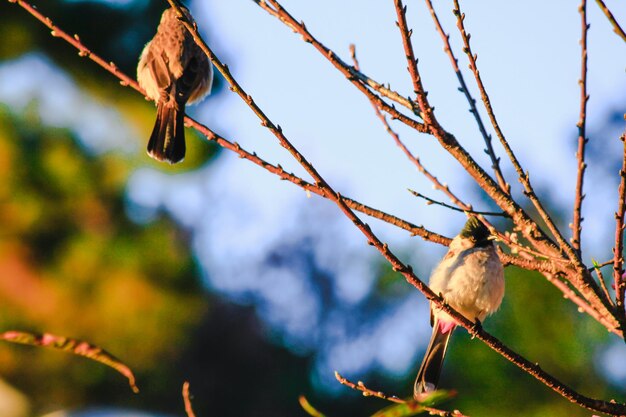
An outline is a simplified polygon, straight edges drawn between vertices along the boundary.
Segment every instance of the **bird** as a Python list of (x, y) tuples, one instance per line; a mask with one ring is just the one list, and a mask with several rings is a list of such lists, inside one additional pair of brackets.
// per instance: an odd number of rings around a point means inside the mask
[[(147, 153), (154, 159), (174, 164), (183, 160), (186, 152), (184, 126), (185, 106), (201, 100), (211, 92), (213, 76), (212, 66), (206, 55), (183, 24), (176, 9), (170, 7), (163, 12), (155, 35), (144, 47), (139, 60), (137, 70), (137, 80), (149, 99), (155, 101), (157, 109), (156, 121), (147, 146)], [(195, 23), (189, 11), (177, 0), (186, 19), (195, 27)]]
[[(446, 303), (469, 320), (479, 323), (498, 309), (503, 299), (505, 287), (503, 266), (496, 251), (496, 247), (487, 227), (475, 217), (470, 217), (459, 234), (453, 238), (449, 246), (449, 250), (430, 275), (429, 287), (434, 293), (441, 296)], [(414, 384), (414, 398), (418, 401), (437, 389), (446, 351), (451, 335), (457, 324), (453, 318), (431, 302), (430, 318), (433, 329), (431, 338)]]

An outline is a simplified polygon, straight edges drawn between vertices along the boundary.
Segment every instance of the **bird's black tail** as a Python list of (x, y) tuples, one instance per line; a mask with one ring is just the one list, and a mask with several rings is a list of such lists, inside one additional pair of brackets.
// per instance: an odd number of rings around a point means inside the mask
[(429, 345), (414, 384), (414, 398), (419, 401), (424, 395), (437, 389), (447, 347), (453, 329), (447, 328), (444, 334), (440, 325), (439, 321), (435, 319), (433, 330)]
[(165, 161), (174, 164), (184, 159), (186, 149), (184, 131), (184, 117), (185, 113), (184, 105), (177, 108), (166, 103), (159, 103), (157, 107), (157, 118), (147, 148), (148, 154), (153, 158), (159, 161)]

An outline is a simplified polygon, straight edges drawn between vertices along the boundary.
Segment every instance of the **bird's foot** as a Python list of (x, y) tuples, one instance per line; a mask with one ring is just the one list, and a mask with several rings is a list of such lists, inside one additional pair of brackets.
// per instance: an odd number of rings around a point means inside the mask
[(471, 338), (473, 339), (475, 338), (477, 333), (481, 331), (482, 331), (482, 322), (477, 318), (475, 318), (474, 323), (472, 327), (472, 333)]

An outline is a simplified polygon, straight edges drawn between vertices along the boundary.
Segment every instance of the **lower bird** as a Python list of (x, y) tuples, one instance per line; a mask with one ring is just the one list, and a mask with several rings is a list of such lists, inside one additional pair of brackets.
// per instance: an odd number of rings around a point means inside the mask
[[(487, 227), (475, 217), (471, 217), (466, 223), (461, 232), (452, 240), (447, 253), (431, 274), (429, 286), (434, 293), (442, 296), (447, 304), (471, 321), (481, 321), (499, 308), (504, 294), (504, 281), (503, 266), (498, 256), (493, 240)], [(414, 398), (419, 401), (427, 394), (437, 389), (446, 351), (451, 335), (457, 324), (456, 320), (431, 303), (431, 323), (433, 330), (431, 338), (414, 385)]]
[[(156, 33), (152, 40), (146, 44), (139, 61), (137, 71), (137, 78), (140, 86), (145, 90), (147, 97), (155, 101), (157, 106), (157, 119), (147, 147), (148, 154), (154, 159), (172, 164), (182, 161), (186, 152), (184, 126), (185, 106), (203, 99), (211, 90), (213, 75), (212, 64), (181, 21), (176, 10), (168, 7), (163, 13)], [(188, 10), (180, 4), (186, 20), (194, 24), (193, 18)]]

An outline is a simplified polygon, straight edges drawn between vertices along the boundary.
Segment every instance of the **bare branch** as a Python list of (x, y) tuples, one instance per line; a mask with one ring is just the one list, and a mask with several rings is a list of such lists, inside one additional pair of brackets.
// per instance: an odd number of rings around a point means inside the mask
[(427, 94), (424, 89), (417, 65), (417, 61), (415, 57), (411, 40), (412, 31), (408, 29), (406, 18), (406, 6), (403, 5), (401, 0), (394, 0), (394, 3), (398, 19), (397, 24), (400, 31), (408, 65), (407, 69), (410, 74), (420, 111), (420, 116), (424, 121), (429, 130), (436, 126), (439, 126), (434, 114), (434, 109), (429, 104), (426, 98)]
[[(223, 148), (236, 153), (239, 157), (247, 160), (276, 175), (281, 179), (289, 181), (305, 190), (324, 197), (324, 193), (321, 188), (316, 185), (306, 181), (299, 177), (285, 171), (278, 165), (274, 165), (262, 159), (254, 152), (245, 151), (238, 143), (229, 141), (190, 117), (186, 116), (185, 121), (187, 125), (194, 128), (209, 140), (213, 141)], [(134, 80), (119, 70), (114, 63), (106, 61), (87, 49), (80, 41), (77, 35), (73, 37), (54, 25), (50, 19), (44, 16), (26, 2), (20, 0), (19, 5), (51, 29), (56, 36), (65, 40), (80, 51), (89, 51), (80, 55), (87, 56), (103, 68), (121, 80), (121, 85), (130, 87), (145, 96), (144, 92)], [(342, 196), (346, 204), (352, 209), (405, 230), (413, 236), (419, 236), (425, 240), (446, 246), (450, 244), (451, 239), (392, 215), (368, 206), (350, 198)], [(555, 272), (554, 268), (549, 262), (529, 260), (501, 253), (500, 257), (505, 265), (515, 265), (525, 269), (541, 272)]]
[(603, 12), (612, 25), (615, 33), (626, 42), (626, 33), (621, 27), (611, 12), (602, 0), (596, 0), (596, 2)]
[(465, 96), (470, 106), (470, 112), (473, 114), (480, 132), (485, 142), (487, 148), (485, 150), (491, 160), (496, 179), (503, 191), (510, 195), (510, 184), (507, 183), (501, 171), (499, 163), (500, 159), (496, 155), (492, 145), (492, 140), (491, 135), (487, 133), (485, 126), (476, 106), (476, 101), (471, 95), (466, 83), (463, 75), (458, 66), (458, 61), (451, 48), (448, 34), (446, 34), (442, 26), (434, 8), (431, 0), (425, 0), (429, 9), (437, 30), (444, 44), (444, 50), (448, 56), (451, 64), (459, 82), (460, 86), (460, 90)]
[[(411, 75), (415, 91), (418, 96), (418, 103), (423, 114), (423, 118), (431, 133), (437, 138), (441, 145), (457, 159), (465, 169), (496, 203), (505, 211), (524, 232), (525, 236), (534, 244), (538, 245), (549, 252), (554, 252), (556, 248), (547, 236), (539, 229), (534, 221), (493, 181), (450, 133), (446, 132), (436, 119), (426, 96), (417, 67), (410, 38), (410, 32), (407, 26), (405, 13), (406, 9), (402, 4), (401, 0), (394, 0), (399, 28), (401, 33), (406, 56), (409, 63), (408, 69)], [(558, 256), (557, 252), (552, 256)]]
[(618, 208), (615, 214), (616, 223), (615, 234), (614, 258), (613, 267), (613, 275), (615, 291), (615, 301), (618, 318), (625, 325), (626, 319), (624, 309), (624, 301), (626, 286), (624, 278), (623, 261), (623, 257), (624, 219), (626, 208), (626, 132), (620, 138), (624, 146), (622, 167), (620, 171), (620, 184), (618, 190)]
[(578, 130), (578, 146), (576, 155), (578, 161), (577, 176), (573, 217), (573, 221), (571, 226), (572, 232), (572, 238), (571, 242), (573, 247), (580, 257), (581, 251), (581, 224), (583, 220), (581, 212), (582, 204), (584, 197), (583, 191), (584, 175), (586, 170), (585, 155), (585, 148), (588, 141), (586, 137), (586, 110), (589, 97), (587, 93), (587, 75), (588, 69), (587, 64), (588, 60), (587, 47), (587, 34), (589, 27), (586, 14), (587, 0), (582, 0), (578, 10), (581, 16), (581, 38), (580, 42), (581, 48), (581, 76), (579, 82), (581, 92), (580, 103), (580, 113), (579, 120), (577, 124)]
[(394, 395), (389, 396), (380, 391), (371, 390), (364, 385), (363, 382), (359, 381), (355, 384), (341, 375), (336, 370), (334, 374), (338, 382), (352, 389), (357, 390), (362, 392), (364, 396), (370, 396), (379, 398), (387, 400), (391, 402), (403, 404), (408, 402)]
[[(466, 212), (474, 212), (471, 205), (463, 202), (452, 192), (447, 184), (442, 184), (421, 162), (419, 158), (413, 155), (400, 138), (398, 134), (391, 127), (385, 116), (379, 110), (375, 102), (371, 102), (377, 116), (384, 126), (386, 131), (393, 139), (396, 144), (424, 176), (431, 181), (435, 189), (441, 191), (448, 196), (451, 201), (458, 206), (461, 211)], [(520, 262), (529, 263), (533, 262), (536, 256), (546, 259), (546, 255), (534, 251), (512, 240), (508, 236), (497, 231), (486, 219), (481, 216), (481, 220), (486, 223), (492, 232), (497, 235), (499, 240), (512, 248), (512, 250), (521, 251), (533, 255), (533, 260), (521, 258), (517, 256), (513, 258), (509, 255), (501, 251), (499, 253), (501, 259), (504, 264), (513, 264), (529, 269), (520, 265)], [(554, 268), (549, 262), (541, 261), (537, 261), (543, 263), (543, 267), (537, 270), (537, 265), (531, 269), (551, 273), (555, 272)], [(360, 71), (360, 66), (356, 54), (356, 48), (352, 43), (350, 46), (350, 52), (355, 68)], [(553, 261), (563, 263), (565, 260), (558, 258), (549, 258)], [(546, 269), (547, 265), (551, 265)]]
[[(461, 34), (464, 44), (464, 50), (469, 60), (469, 67), (472, 71), (475, 77), (484, 104), (492, 124), (501, 143), (515, 168), (528, 196), (553, 235), (557, 240), (562, 249), (566, 250), (569, 246), (558, 230), (554, 223), (548, 214), (544, 209), (531, 186), (528, 173), (524, 172), (508, 142), (499, 126), (491, 105), (490, 100), (483, 83), (478, 69), (476, 63), (477, 55), (473, 54), (470, 44), (470, 35), (466, 32), (464, 24), (465, 15), (461, 12), (458, 0), (454, 0), (454, 13), (457, 18), (457, 26)], [(569, 258), (574, 262), (578, 257), (572, 252)]]
[(196, 417), (191, 403), (189, 389), (189, 382), (185, 381), (183, 385), (182, 392), (183, 397), (185, 406), (185, 410), (188, 417)]
[(598, 280), (605, 295), (608, 300), (614, 305), (611, 298), (609, 291), (607, 287), (605, 279), (601, 269), (604, 266), (612, 265), (615, 262), (612, 260), (599, 265), (595, 260), (592, 260), (593, 264), (592, 268), (596, 273)]
[(430, 198), (418, 192), (411, 189), (407, 189), (411, 194), (418, 198), (421, 198), (427, 201), (427, 204), (433, 204), (441, 206), (452, 210), (476, 215), (487, 216), (494, 216), (509, 217), (507, 213), (501, 212), (489, 212), (485, 211), (465, 210), (450, 205)]
[[(484, 104), (493, 126), (500, 141), (511, 161), (525, 190), (525, 194), (530, 200), (548, 228), (557, 241), (560, 249), (568, 256), (577, 273), (569, 274), (568, 279), (572, 280), (582, 293), (604, 317), (612, 316), (612, 309), (609, 301), (604, 296), (598, 285), (583, 264), (577, 252), (570, 246), (556, 226), (554, 222), (539, 200), (530, 182), (529, 173), (523, 171), (521, 166), (499, 126), (476, 64), (477, 55), (473, 54), (470, 45), (470, 36), (466, 31), (464, 24), (465, 15), (460, 11), (459, 0), (454, 0), (455, 7), (453, 11), (457, 19), (457, 26), (463, 39), (465, 51), (470, 63), (469, 65), (475, 77)], [(544, 251), (550, 251), (549, 247), (541, 244), (540, 248)], [(536, 246), (536, 242), (525, 233), (526, 237)], [(520, 226), (519, 220), (512, 216), (516, 224)], [(507, 209), (499, 204), (505, 211)]]
[[(300, 34), (303, 41), (310, 44), (335, 66), (338, 70), (370, 100), (375, 102), (380, 109), (389, 114), (393, 118), (399, 120), (418, 131), (424, 133), (428, 133), (428, 128), (422, 123), (408, 117), (398, 111), (394, 106), (390, 106), (379, 97), (371, 92), (367, 87), (368, 86), (378, 91), (375, 86), (368, 83), (366, 87), (364, 78), (355, 73), (355, 69), (347, 64), (339, 58), (337, 54), (328, 48), (312, 36), (304, 24), (295, 20), (280, 4), (272, 0), (267, 1), (263, 0), (252, 0), (260, 7), (292, 29), (296, 33)], [(414, 104), (409, 100), (412, 105), (408, 107), (417, 114)]]
[[(422, 163), (418, 157), (414, 156), (401, 139), (399, 135), (392, 129), (386, 118), (381, 112), (375, 102), (371, 102), (376, 115), (384, 126), (386, 131), (392, 138), (396, 144), (406, 156), (427, 179), (432, 183), (434, 188), (446, 194), (450, 200), (464, 211), (471, 211), (473, 210), (471, 205), (463, 202), (450, 190), (449, 186), (440, 182), (437, 177), (430, 173), (430, 172)], [(355, 68), (359, 69), (359, 64), (356, 55), (355, 45), (351, 45), (350, 50)]]
[[(407, 401), (397, 397), (398, 396), (390, 396), (380, 391), (376, 391), (369, 388), (361, 381), (355, 383), (342, 376), (335, 370), (335, 377), (339, 383), (352, 389), (362, 392), (363, 396), (370, 397), (375, 397), (399, 404), (405, 404), (412, 412), (427, 411), (430, 415), (434, 415), (444, 417), (468, 417), (458, 411), (459, 410), (450, 411), (442, 410), (432, 407), (427, 406), (412, 399)], [(456, 395), (457, 392), (452, 391), (445, 393), (449, 397)]]

